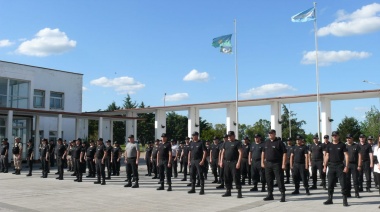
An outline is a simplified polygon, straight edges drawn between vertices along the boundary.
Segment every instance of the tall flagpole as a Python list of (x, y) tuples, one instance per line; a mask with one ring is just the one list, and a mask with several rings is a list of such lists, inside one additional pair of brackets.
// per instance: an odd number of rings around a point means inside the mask
[(314, 23), (314, 27), (315, 41), (315, 45), (316, 67), (316, 76), (317, 94), (317, 114), (318, 134), (319, 138), (321, 138), (320, 125), (320, 119), (321, 121), (320, 114), (320, 103), (319, 86), (319, 73), (318, 56), (318, 47), (317, 30), (317, 21), (316, 6), (316, 2), (314, 2), (314, 18), (315, 16)]
[(239, 139), (239, 127), (238, 110), (238, 73), (237, 56), (237, 36), (236, 23), (236, 19), (234, 19), (234, 24), (235, 42), (235, 69), (236, 87), (236, 100), (235, 104), (236, 110), (236, 133), (237, 137), (235, 138)]

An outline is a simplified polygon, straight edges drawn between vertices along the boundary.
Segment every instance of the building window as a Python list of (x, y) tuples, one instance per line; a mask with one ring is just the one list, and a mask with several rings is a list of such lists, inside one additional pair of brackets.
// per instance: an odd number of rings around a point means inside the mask
[(44, 108), (45, 106), (45, 91), (41, 90), (34, 90), (34, 95), (33, 102), (34, 108)]
[(62, 93), (55, 92), (51, 92), (50, 95), (50, 109), (62, 109), (63, 111), (64, 107), (64, 94)]
[(9, 94), (8, 99), (9, 103), (9, 107), (18, 108), (28, 108), (29, 86), (29, 82), (20, 80), (9, 80), (9, 91), (8, 89)]

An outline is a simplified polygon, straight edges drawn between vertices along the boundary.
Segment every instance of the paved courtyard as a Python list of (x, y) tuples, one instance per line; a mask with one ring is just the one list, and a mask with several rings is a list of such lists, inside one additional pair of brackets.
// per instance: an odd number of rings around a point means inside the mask
[[(289, 194), (293, 191), (293, 185), (287, 185), (286, 203), (279, 203), (280, 193), (275, 188), (275, 200), (266, 202), (262, 200), (266, 193), (256, 192), (249, 192), (250, 186), (243, 186), (243, 199), (236, 199), (236, 190), (233, 190), (232, 197), (220, 197), (225, 191), (215, 189), (216, 185), (211, 183), (211, 173), (206, 183), (204, 197), (197, 194), (186, 194), (190, 187), (186, 186), (187, 182), (181, 182), (182, 173), (177, 179), (173, 179), (173, 192), (155, 191), (158, 186), (157, 181), (145, 176), (146, 172), (146, 166), (142, 164), (139, 166), (140, 176), (140, 188), (135, 189), (123, 187), (125, 178), (125, 168), (122, 166), (122, 176), (113, 176), (105, 186), (93, 184), (94, 178), (84, 178), (82, 183), (73, 182), (74, 177), (70, 176), (71, 172), (66, 172), (63, 181), (56, 180), (57, 175), (50, 174), (47, 179), (40, 178), (41, 172), (36, 165), (32, 177), (25, 177), (26, 169), (24, 168), (21, 175), (16, 176), (10, 173), (0, 173), (0, 212), (7, 211), (91, 211), (190, 211), (274, 211), (372, 211), (379, 211), (380, 200), (378, 190), (371, 193), (362, 192), (360, 199), (348, 198), (349, 207), (342, 207), (342, 198), (338, 188), (336, 190), (333, 205), (326, 206), (322, 203), (327, 199), (327, 191), (320, 189), (311, 191), (311, 196), (302, 195), (293, 196)], [(55, 173), (56, 169), (52, 169), (51, 173)], [(300, 193), (304, 193), (302, 187)]]

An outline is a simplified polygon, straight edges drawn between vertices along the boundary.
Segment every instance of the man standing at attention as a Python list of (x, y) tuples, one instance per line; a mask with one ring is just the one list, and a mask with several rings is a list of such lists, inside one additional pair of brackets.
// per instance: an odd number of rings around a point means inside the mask
[(197, 173), (200, 180), (201, 189), (199, 194), (202, 195), (204, 194), (204, 178), (202, 170), (205, 162), (207, 153), (205, 143), (199, 140), (199, 133), (195, 131), (195, 132), (192, 133), (193, 141), (190, 145), (190, 150), (188, 158), (188, 163), (191, 168), (191, 190), (187, 192), (190, 193), (195, 193), (195, 189), (196, 175)]
[[(124, 186), (126, 187), (139, 188), (138, 179), (139, 181), (138, 172), (138, 166), (140, 154), (139, 148), (139, 144), (134, 141), (134, 135), (129, 135), (128, 138), (128, 142), (126, 146), (125, 155), (125, 161), (127, 169), (127, 177), (128, 183)], [(135, 184), (132, 186), (131, 180), (132, 176), (131, 175), (133, 172), (133, 176)]]

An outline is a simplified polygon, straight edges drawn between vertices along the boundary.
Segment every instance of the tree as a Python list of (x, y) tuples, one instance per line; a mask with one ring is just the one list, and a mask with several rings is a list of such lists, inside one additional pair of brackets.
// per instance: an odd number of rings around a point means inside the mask
[[(138, 114), (138, 117), (143, 118), (143, 120), (139, 120), (137, 123), (137, 136), (142, 145), (145, 145), (147, 141), (154, 141), (155, 139), (155, 129), (154, 125), (155, 119), (155, 114), (153, 113), (146, 113), (142, 114)], [(141, 102), (139, 108), (145, 108), (145, 106), (144, 102)]]
[[(282, 106), (283, 110), (283, 114), (281, 116), (281, 120), (282, 132), (282, 136), (285, 138), (292, 137), (290, 138), (295, 139), (296, 136), (299, 135), (305, 136), (305, 131), (306, 130), (302, 129), (302, 125), (306, 124), (306, 121), (302, 120), (297, 122), (296, 113), (293, 112), (288, 110), (288, 108), (284, 105)], [(289, 127), (289, 118), (290, 119), (290, 129)], [(290, 134), (290, 130), (291, 128), (291, 137)]]
[(376, 107), (372, 106), (370, 111), (367, 111), (366, 114), (365, 119), (364, 121), (360, 123), (362, 133), (363, 133), (368, 136), (369, 135), (375, 136), (375, 137), (379, 134), (380, 130), (380, 113), (378, 109)]
[(247, 135), (251, 138), (255, 137), (254, 136), (254, 134), (259, 134), (261, 135), (263, 139), (267, 136), (267, 134), (271, 128), (271, 122), (267, 120), (263, 119), (260, 119), (256, 122), (255, 122), (252, 128), (248, 130)]
[(349, 117), (345, 116), (345, 117), (338, 126), (337, 131), (339, 132), (341, 140), (343, 140), (348, 133), (352, 134), (353, 138), (357, 141), (361, 132), (360, 126), (358, 121), (357, 119), (353, 117)]
[(129, 94), (127, 94), (127, 97), (122, 101), (124, 102), (123, 107), (125, 109), (137, 108), (138, 105), (135, 100), (133, 103)]
[(169, 139), (184, 140), (185, 137), (187, 137), (188, 122), (188, 118), (185, 116), (177, 114), (173, 111), (168, 113), (167, 112), (166, 128), (166, 132), (167, 136)]

